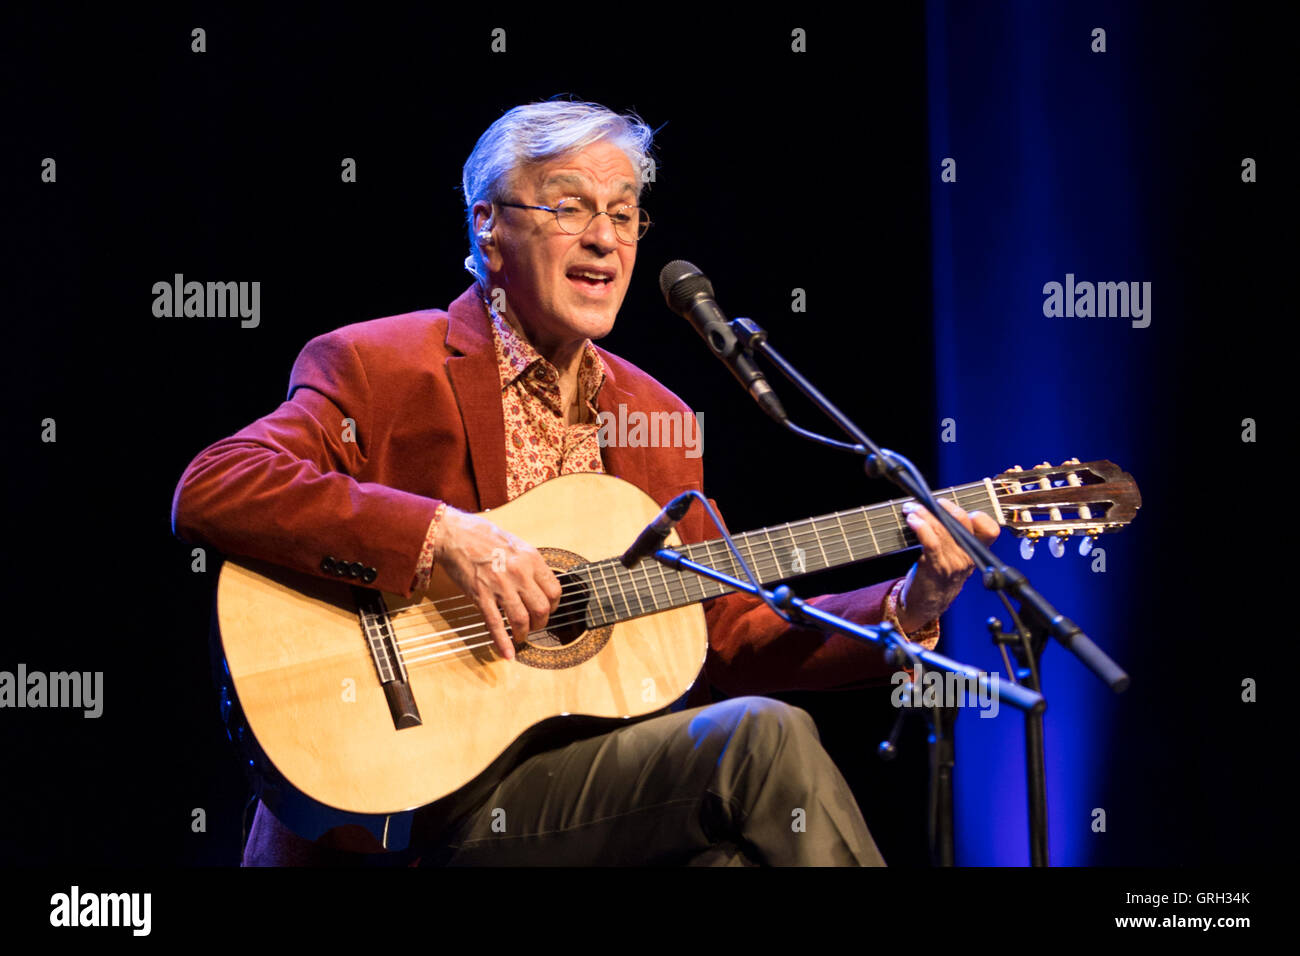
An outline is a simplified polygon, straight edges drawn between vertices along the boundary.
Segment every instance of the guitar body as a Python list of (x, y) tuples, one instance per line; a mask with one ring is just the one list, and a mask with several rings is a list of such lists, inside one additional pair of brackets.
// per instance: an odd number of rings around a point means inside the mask
[[(216, 613), (225, 665), (245, 721), (269, 767), (292, 792), (348, 814), (385, 816), (415, 809), (448, 796), (498, 763), (537, 727), (554, 727), (554, 718), (584, 715), (608, 719), (610, 726), (661, 711), (687, 692), (701, 671), (707, 647), (704, 613), (697, 603), (585, 630), (581, 625), (531, 636), (512, 662), (499, 656), (476, 609), (439, 570), (426, 591), (411, 599), (384, 593), (389, 632), (401, 653), (405, 682), (419, 719), (400, 728), (358, 608), (359, 588), (262, 564), (227, 561), (218, 581)], [(495, 524), (539, 548), (555, 570), (619, 554), (657, 514), (660, 506), (633, 485), (608, 475), (578, 474), (552, 479), (489, 514)], [(564, 604), (552, 619), (565, 618)]]

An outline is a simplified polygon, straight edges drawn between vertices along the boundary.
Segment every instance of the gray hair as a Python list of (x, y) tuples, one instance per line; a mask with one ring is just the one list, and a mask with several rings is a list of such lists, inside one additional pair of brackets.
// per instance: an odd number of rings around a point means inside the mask
[(636, 171), (638, 198), (647, 181), (646, 172), (652, 165), (650, 154), (654, 131), (634, 113), (619, 115), (598, 103), (549, 100), (515, 107), (504, 114), (481, 135), (464, 166), (462, 180), (471, 253), (464, 266), (486, 286), (487, 268), (475, 233), (473, 205), (479, 201), (497, 201), (510, 173), (520, 166), (544, 161), (576, 151), (603, 140), (609, 140), (625, 152)]

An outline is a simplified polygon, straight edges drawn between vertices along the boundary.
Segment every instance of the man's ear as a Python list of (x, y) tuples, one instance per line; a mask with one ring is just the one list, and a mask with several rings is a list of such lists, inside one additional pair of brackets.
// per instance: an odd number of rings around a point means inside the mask
[(493, 236), (493, 230), (496, 226), (491, 202), (480, 200), (474, 204), (473, 208), (475, 232), (475, 240), (488, 267), (492, 271), (499, 271), (501, 264), (501, 257)]
[(476, 233), (482, 231), (485, 226), (490, 229), (494, 225), (492, 213), (493, 209), (492, 204), (485, 200), (481, 200), (474, 203), (472, 208), (473, 216), (473, 224)]

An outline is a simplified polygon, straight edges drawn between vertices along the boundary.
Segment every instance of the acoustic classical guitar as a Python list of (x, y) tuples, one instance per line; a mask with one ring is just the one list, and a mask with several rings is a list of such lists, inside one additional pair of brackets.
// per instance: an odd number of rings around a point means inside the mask
[[(686, 693), (701, 672), (707, 645), (702, 600), (727, 592), (725, 586), (645, 560), (629, 571), (618, 556), (661, 508), (647, 494), (618, 477), (577, 473), (550, 480), (490, 513), (492, 522), (538, 547), (563, 584), (563, 596), (546, 629), (516, 640), (517, 658), (511, 663), (498, 654), (477, 607), (437, 570), (428, 590), (409, 598), (240, 560), (225, 561), (217, 586), (216, 617), (228, 705), (243, 708), (239, 729), (268, 803), (290, 792), (388, 830), (391, 817), (435, 802), (481, 776), (536, 729), (579, 716), (616, 722), (660, 712)], [(1085, 549), (1098, 536), (1125, 527), (1141, 504), (1133, 478), (1108, 461), (1075, 461), (1056, 466), (1043, 465), (941, 490), (967, 510), (981, 510), (1030, 543), (1046, 539), (1058, 556), (1063, 539), (1083, 535)], [(736, 546), (765, 584), (918, 546), (898, 499), (735, 535)], [(680, 548), (687, 558), (744, 577), (721, 538)], [(309, 837), (324, 824), (294, 826)], [(283, 820), (288, 806), (273, 806)]]

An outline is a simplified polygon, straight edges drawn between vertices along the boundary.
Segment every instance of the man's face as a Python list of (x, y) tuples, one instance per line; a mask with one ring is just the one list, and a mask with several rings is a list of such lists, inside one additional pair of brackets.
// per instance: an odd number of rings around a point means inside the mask
[[(636, 244), (619, 240), (609, 215), (597, 215), (583, 232), (569, 235), (561, 230), (552, 212), (504, 207), (497, 204), (492, 243), (485, 250), (491, 284), (505, 290), (506, 318), (517, 322), (540, 351), (547, 352), (605, 336), (611, 330), (628, 287), (636, 256)], [(624, 205), (635, 204), (637, 175), (627, 155), (611, 142), (601, 141), (565, 157), (516, 169), (503, 195), (503, 201), (554, 207), (563, 199), (579, 199), (590, 210), (612, 213)], [(476, 230), (487, 220), (488, 203), (477, 205)]]

